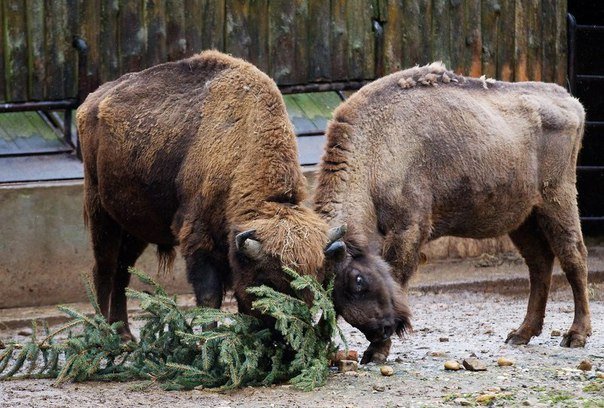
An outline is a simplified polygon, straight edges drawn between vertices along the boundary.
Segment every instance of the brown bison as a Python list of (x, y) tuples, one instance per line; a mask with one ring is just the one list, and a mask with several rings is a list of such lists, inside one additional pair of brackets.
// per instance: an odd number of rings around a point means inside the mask
[(363, 362), (384, 360), (388, 354), (392, 333), (402, 334), (409, 326), (409, 313), (406, 302), (406, 287), (421, 258), (420, 248), (427, 242), (442, 236), (485, 238), (508, 234), (526, 261), (530, 272), (530, 294), (527, 313), (523, 323), (506, 338), (509, 344), (525, 344), (541, 333), (554, 259), (558, 258), (572, 288), (575, 306), (574, 322), (562, 340), (562, 346), (582, 347), (591, 331), (587, 289), (586, 251), (578, 217), (575, 168), (584, 126), (584, 111), (580, 103), (558, 85), (532, 82), (510, 83), (457, 76), (439, 62), (395, 73), (367, 85), (337, 109), (328, 128), (326, 150), (322, 160), (314, 208), (331, 224), (347, 223), (350, 228), (344, 240), (348, 249), (342, 260), (325, 264), (337, 272), (334, 301), (339, 314), (365, 334), (371, 343), (363, 358)]
[(130, 337), (126, 306), (125, 289), (129, 282), (128, 267), (132, 266), (149, 243), (156, 244), (164, 268), (173, 260), (175, 246), (179, 245), (199, 306), (220, 307), (225, 289), (232, 287), (240, 309), (243, 313), (251, 313), (251, 300), (245, 289), (251, 286), (265, 284), (282, 291), (289, 290), (288, 280), (281, 267), (288, 266), (322, 280), (321, 266), (336, 237), (329, 237), (327, 224), (301, 202), (305, 198), (306, 184), (297, 157), (296, 140), (280, 93), (272, 80), (249, 63), (214, 51), (208, 51), (184, 60), (159, 65), (105, 84), (89, 96), (79, 109), (77, 115), (85, 172), (84, 216), (90, 230), (95, 261), (93, 275), (101, 311), (111, 322), (124, 321), (123, 337)]

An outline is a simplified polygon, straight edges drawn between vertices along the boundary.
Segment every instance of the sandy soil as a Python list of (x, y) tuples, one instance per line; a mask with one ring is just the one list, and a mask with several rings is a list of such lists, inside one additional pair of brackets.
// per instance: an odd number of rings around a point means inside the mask
[[(559, 347), (560, 337), (550, 337), (552, 330), (564, 331), (571, 325), (573, 310), (570, 291), (559, 291), (553, 295), (548, 307), (543, 334), (526, 346), (514, 347), (503, 344), (506, 334), (522, 321), (526, 305), (526, 298), (489, 294), (473, 293), (411, 294), (415, 332), (403, 340), (395, 340), (392, 353), (387, 364), (394, 368), (394, 376), (382, 377), (379, 367), (371, 364), (360, 368), (358, 372), (343, 374), (333, 372), (326, 386), (308, 393), (298, 391), (287, 385), (261, 388), (250, 388), (224, 393), (204, 391), (166, 392), (154, 387), (145, 391), (135, 391), (132, 383), (81, 383), (53, 387), (50, 381), (22, 381), (0, 382), (0, 407), (134, 407), (138, 406), (221, 407), (422, 407), (473, 405), (486, 404), (493, 406), (570, 406), (604, 407), (604, 380), (596, 378), (596, 371), (604, 371), (604, 285), (591, 285), (594, 333), (585, 349), (567, 349)], [(489, 367), (486, 372), (445, 371), (443, 365), (446, 360), (461, 360), (473, 353)], [(362, 351), (368, 344), (360, 333), (347, 324), (342, 323), (351, 348)], [(593, 363), (593, 370), (586, 372), (576, 369), (577, 365), (586, 358)], [(500, 356), (516, 361), (512, 367), (499, 367), (496, 362)], [(7, 331), (0, 331), (0, 337), (8, 337)]]

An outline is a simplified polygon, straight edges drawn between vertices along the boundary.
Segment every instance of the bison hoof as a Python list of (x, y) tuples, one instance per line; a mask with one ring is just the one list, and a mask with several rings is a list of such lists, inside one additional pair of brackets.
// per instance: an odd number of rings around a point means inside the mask
[(512, 331), (507, 337), (505, 341), (505, 343), (513, 345), (525, 345), (529, 343), (530, 339), (531, 338), (528, 339), (518, 334), (517, 333), (516, 331)]
[(562, 340), (560, 346), (564, 347), (575, 348), (581, 348), (585, 346), (586, 340), (586, 336), (584, 336), (575, 332), (569, 332), (564, 335)]
[(372, 352), (368, 350), (366, 351), (365, 351), (361, 360), (361, 364), (366, 364), (372, 362), (377, 364), (381, 364), (386, 362), (387, 358), (387, 355), (377, 352)]
[(128, 330), (126, 331), (121, 331), (119, 334), (122, 342), (125, 343), (132, 341), (136, 342), (136, 339), (132, 333)]

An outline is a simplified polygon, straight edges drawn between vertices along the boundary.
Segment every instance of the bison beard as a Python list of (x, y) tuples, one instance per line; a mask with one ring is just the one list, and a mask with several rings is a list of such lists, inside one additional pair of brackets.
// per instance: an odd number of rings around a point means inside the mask
[(296, 140), (281, 96), (273, 81), (250, 64), (215, 51), (208, 51), (184, 60), (162, 64), (140, 72), (127, 74), (91, 93), (76, 114), (84, 162), (85, 180), (84, 217), (90, 231), (95, 261), (93, 273), (97, 296), (102, 313), (112, 322), (124, 321), (123, 336), (130, 337), (125, 293), (130, 277), (128, 271), (150, 242), (157, 245), (161, 263), (170, 266), (175, 247), (179, 244), (199, 306), (220, 307), (225, 290), (232, 286), (241, 311), (251, 313), (251, 299), (245, 288), (262, 284), (284, 291), (291, 290), (281, 267), (286, 266), (322, 281), (321, 267), (325, 258), (324, 249), (329, 247), (338, 234), (328, 237), (328, 225), (301, 202), (305, 199), (306, 185), (297, 157)]
[(327, 132), (327, 142), (314, 199), (316, 211), (331, 224), (347, 223), (349, 231), (344, 240), (348, 250), (336, 261), (328, 259), (325, 268), (337, 274), (334, 298), (336, 309), (349, 322), (363, 331), (371, 343), (362, 362), (385, 360), (390, 347), (389, 335), (394, 329), (409, 327), (409, 313), (406, 303), (407, 283), (420, 262), (422, 245), (441, 236), (484, 238), (508, 234), (527, 263), (530, 275), (530, 295), (526, 317), (518, 329), (511, 332), (506, 341), (512, 344), (525, 344), (541, 333), (554, 258), (558, 258), (573, 291), (575, 310), (574, 322), (562, 340), (562, 347), (582, 347), (591, 332), (587, 287), (586, 251), (578, 217), (575, 167), (583, 133), (584, 111), (580, 103), (558, 85), (532, 82), (512, 83), (457, 76), (438, 62), (392, 74), (364, 87), (336, 110)]

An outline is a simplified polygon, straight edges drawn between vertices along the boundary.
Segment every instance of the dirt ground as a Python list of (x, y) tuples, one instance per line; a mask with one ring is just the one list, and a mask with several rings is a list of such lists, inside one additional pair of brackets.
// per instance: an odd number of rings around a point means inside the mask
[[(565, 331), (571, 324), (573, 312), (570, 290), (566, 289), (552, 294), (548, 307), (543, 334), (526, 346), (513, 347), (504, 344), (507, 333), (521, 323), (526, 305), (526, 295), (512, 296), (467, 292), (433, 294), (414, 291), (409, 297), (414, 311), (414, 333), (404, 340), (395, 340), (388, 363), (394, 370), (394, 376), (385, 377), (380, 374), (380, 367), (372, 364), (361, 367), (357, 373), (332, 373), (326, 386), (311, 392), (300, 392), (287, 385), (259, 388), (250, 388), (224, 393), (206, 391), (168, 392), (155, 388), (144, 391), (133, 391), (133, 383), (80, 383), (53, 387), (51, 381), (39, 380), (0, 382), (0, 407), (131, 407), (142, 406), (215, 407), (423, 407), (488, 405), (495, 406), (533, 406), (604, 407), (604, 380), (597, 378), (597, 372), (604, 372), (604, 284), (591, 285), (594, 333), (585, 349), (568, 349), (559, 347), (560, 337), (550, 335), (553, 330)], [(487, 365), (487, 372), (444, 371), (445, 360), (463, 360), (473, 353)], [(350, 347), (361, 352), (368, 344), (361, 333), (342, 322)], [(578, 364), (585, 359), (592, 361), (593, 369), (586, 372), (577, 369)], [(499, 357), (505, 357), (516, 362), (510, 367), (499, 367), (496, 362)], [(0, 338), (14, 337), (15, 331), (2, 330)]]

